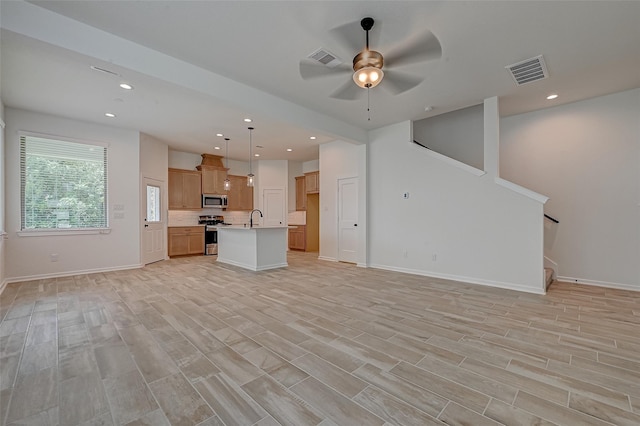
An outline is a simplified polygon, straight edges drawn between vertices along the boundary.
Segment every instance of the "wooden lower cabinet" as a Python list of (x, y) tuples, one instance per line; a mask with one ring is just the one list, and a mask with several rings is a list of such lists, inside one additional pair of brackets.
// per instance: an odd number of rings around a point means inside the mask
[(296, 228), (289, 228), (289, 250), (297, 250), (306, 251), (306, 225), (296, 225), (295, 224)]
[(205, 243), (204, 226), (197, 226), (193, 227), (168, 227), (168, 252), (169, 256), (200, 255), (204, 254)]

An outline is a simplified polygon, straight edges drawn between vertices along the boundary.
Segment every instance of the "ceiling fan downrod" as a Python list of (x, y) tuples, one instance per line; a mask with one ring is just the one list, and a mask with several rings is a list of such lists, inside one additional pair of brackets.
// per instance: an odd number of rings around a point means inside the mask
[(361, 27), (365, 30), (366, 36), (366, 49), (368, 52), (369, 48), (369, 29), (370, 31), (374, 24), (374, 19), (370, 17), (366, 17), (361, 20)]
[(384, 63), (382, 55), (378, 52), (369, 49), (369, 32), (375, 23), (372, 17), (366, 17), (361, 20), (361, 25), (366, 34), (366, 47), (353, 58), (353, 68), (354, 72), (353, 79), (356, 84), (362, 88), (372, 88), (376, 86), (381, 82), (384, 75), (382, 68)]

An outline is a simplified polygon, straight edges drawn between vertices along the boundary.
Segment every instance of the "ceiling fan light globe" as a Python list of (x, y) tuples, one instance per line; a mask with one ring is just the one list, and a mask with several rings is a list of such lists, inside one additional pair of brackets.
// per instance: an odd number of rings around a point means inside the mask
[(353, 80), (359, 87), (364, 88), (372, 88), (378, 85), (382, 81), (384, 74), (382, 70), (378, 68), (374, 67), (365, 67), (356, 71), (353, 76)]

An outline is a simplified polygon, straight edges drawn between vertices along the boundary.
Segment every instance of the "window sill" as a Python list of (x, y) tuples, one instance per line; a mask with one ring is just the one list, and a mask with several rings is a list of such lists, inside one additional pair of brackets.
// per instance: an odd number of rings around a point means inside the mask
[(111, 232), (111, 228), (88, 228), (86, 229), (49, 229), (27, 230), (18, 231), (17, 235), (21, 237), (30, 237), (53, 236), (83, 235), (98, 234), (108, 234)]

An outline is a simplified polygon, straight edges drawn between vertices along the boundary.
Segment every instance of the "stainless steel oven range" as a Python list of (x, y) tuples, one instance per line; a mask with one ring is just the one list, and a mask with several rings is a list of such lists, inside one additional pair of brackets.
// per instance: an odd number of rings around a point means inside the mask
[(205, 255), (218, 255), (218, 247), (217, 230), (216, 225), (220, 224), (224, 224), (224, 217), (217, 215), (204, 215), (199, 217), (198, 223), (206, 225), (205, 228)]

